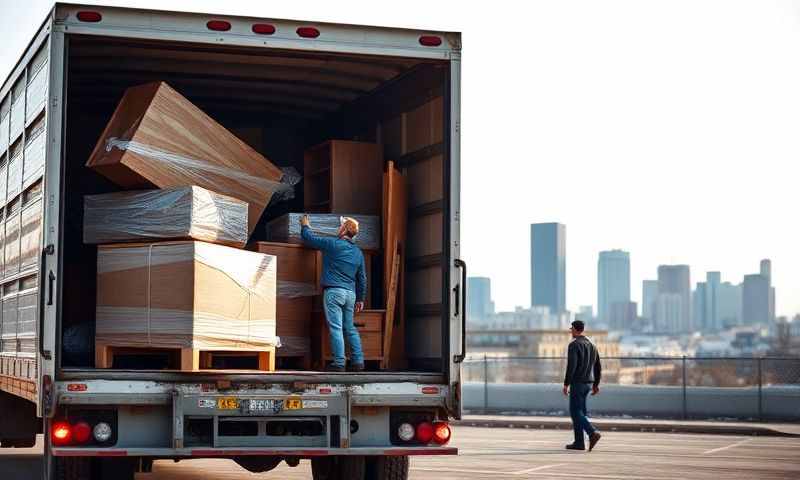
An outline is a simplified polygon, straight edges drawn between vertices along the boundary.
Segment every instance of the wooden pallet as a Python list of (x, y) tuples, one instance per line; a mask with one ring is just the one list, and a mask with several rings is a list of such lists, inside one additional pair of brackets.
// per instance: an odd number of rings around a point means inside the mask
[[(185, 348), (165, 348), (135, 347), (100, 344), (95, 345), (95, 368), (121, 368), (115, 365), (115, 358), (127, 357), (126, 368), (135, 368), (135, 360), (131, 361), (130, 356), (140, 359), (140, 365), (146, 365), (145, 369), (156, 368), (151, 366), (159, 362), (153, 362), (155, 356), (165, 360), (164, 367), (184, 371), (194, 371), (210, 369), (252, 369), (262, 371), (275, 371), (275, 347), (261, 347), (257, 350), (251, 349), (234, 349), (216, 350)], [(251, 366), (247, 368), (228, 368), (216, 366), (221, 363), (246, 361), (251, 358)]]

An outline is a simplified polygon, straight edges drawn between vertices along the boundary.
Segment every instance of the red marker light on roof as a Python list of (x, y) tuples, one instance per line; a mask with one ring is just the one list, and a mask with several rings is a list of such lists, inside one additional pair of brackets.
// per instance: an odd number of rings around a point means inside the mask
[(320, 31), (313, 27), (299, 27), (296, 31), (299, 37), (308, 38), (316, 38), (320, 36)]
[(275, 33), (276, 29), (273, 25), (267, 24), (254, 24), (252, 27), (252, 31), (257, 34), (267, 35), (271, 35)]
[(230, 22), (219, 20), (212, 20), (207, 22), (207, 27), (209, 30), (220, 31), (228, 31), (232, 28)]
[(86, 22), (94, 23), (102, 21), (102, 16), (99, 12), (91, 11), (79, 11), (76, 15), (79, 21)]
[(427, 35), (419, 37), (419, 43), (424, 46), (434, 47), (442, 45), (442, 39), (437, 36)]

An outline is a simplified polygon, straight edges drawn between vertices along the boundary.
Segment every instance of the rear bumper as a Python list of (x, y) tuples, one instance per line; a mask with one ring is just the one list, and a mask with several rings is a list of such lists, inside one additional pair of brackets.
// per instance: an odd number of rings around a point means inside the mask
[(61, 447), (53, 447), (52, 452), (53, 456), (72, 457), (131, 457), (190, 458), (223, 458), (243, 456), (264, 456), (309, 458), (313, 457), (351, 455), (356, 456), (419, 456), (442, 455), (458, 455), (458, 449), (454, 447), (392, 447), (388, 448), (380, 447), (288, 449), (276, 448), (269, 449), (261, 448), (193, 448), (174, 449), (164, 448), (138, 448), (118, 449), (114, 448), (96, 449)]

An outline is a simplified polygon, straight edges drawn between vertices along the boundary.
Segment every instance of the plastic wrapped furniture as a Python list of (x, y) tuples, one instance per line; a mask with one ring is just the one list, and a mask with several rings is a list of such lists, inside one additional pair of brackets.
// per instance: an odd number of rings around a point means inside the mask
[(252, 231), (273, 194), (282, 192), (292, 187), (281, 182), (284, 173), (264, 157), (212, 119), (164, 82), (154, 82), (127, 89), (86, 164), (124, 189), (164, 188), (195, 185), (243, 200), (248, 203), (248, 233)]
[[(309, 214), (312, 231), (317, 234), (335, 237), (340, 226), (340, 216), (349, 216), (359, 221), (359, 233), (354, 240), (356, 245), (365, 250), (375, 251), (380, 249), (380, 240), (381, 224), (379, 216), (361, 215), (317, 214)], [(289, 213), (270, 221), (267, 225), (267, 238), (273, 242), (302, 244), (300, 219), (305, 213)]]
[(155, 190), (112, 193), (84, 196), (84, 244), (103, 244), (136, 241), (191, 239), (240, 247), (246, 244), (248, 236), (247, 204), (243, 201), (207, 190), (200, 187), (193, 186)]

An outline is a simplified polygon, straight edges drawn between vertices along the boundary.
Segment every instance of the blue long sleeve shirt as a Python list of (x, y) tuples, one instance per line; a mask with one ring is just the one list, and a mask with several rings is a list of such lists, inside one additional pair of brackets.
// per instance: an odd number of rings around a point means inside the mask
[(361, 249), (349, 239), (345, 239), (320, 236), (313, 233), (309, 227), (303, 225), (301, 233), (302, 238), (307, 246), (320, 250), (323, 254), (323, 263), (321, 285), (324, 288), (336, 287), (354, 291), (356, 295), (356, 301), (364, 302), (366, 294), (366, 278), (364, 258)]

